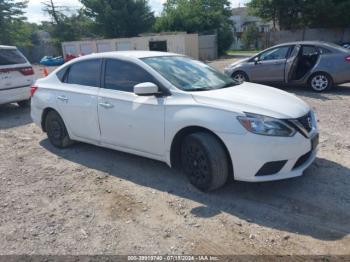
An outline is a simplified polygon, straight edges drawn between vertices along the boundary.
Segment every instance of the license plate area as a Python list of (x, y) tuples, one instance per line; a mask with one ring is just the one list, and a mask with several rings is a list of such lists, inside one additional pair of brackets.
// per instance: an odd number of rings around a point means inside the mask
[(10, 81), (12, 77), (10, 73), (8, 72), (1, 72), (0, 70), (0, 79), (3, 81)]
[(311, 140), (311, 150), (313, 151), (318, 147), (319, 143), (319, 134), (315, 135)]

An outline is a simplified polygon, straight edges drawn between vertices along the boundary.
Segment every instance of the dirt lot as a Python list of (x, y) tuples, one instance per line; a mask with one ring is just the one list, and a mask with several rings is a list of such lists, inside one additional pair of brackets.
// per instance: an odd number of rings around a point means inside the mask
[[(300, 88), (287, 88), (288, 92), (294, 93), (311, 104), (318, 114), (321, 137), (320, 151), (316, 162), (300, 178), (263, 184), (254, 184), (235, 182), (216, 192), (208, 194), (201, 193), (189, 185), (184, 176), (170, 169), (162, 163), (135, 156), (85, 144), (77, 144), (65, 151), (52, 148), (42, 131), (31, 122), (28, 109), (22, 109), (13, 104), (0, 107), (0, 254), (220, 254), (350, 254), (350, 86), (335, 88), (330, 94), (316, 94)], [(226, 59), (213, 63), (220, 68), (229, 63)]]

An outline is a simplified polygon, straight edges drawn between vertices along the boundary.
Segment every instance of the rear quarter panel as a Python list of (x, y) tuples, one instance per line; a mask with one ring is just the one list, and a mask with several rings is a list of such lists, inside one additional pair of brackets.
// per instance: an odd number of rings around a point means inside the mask
[(48, 79), (44, 78), (39, 80), (34, 84), (39, 87), (38, 88), (31, 100), (31, 117), (35, 124), (36, 123), (41, 129), (41, 125), (42, 115), (43, 113), (46, 108), (51, 108), (59, 112), (59, 108), (56, 97), (57, 97), (57, 91), (48, 83), (47, 82)]
[(346, 54), (340, 53), (334, 53), (332, 54), (325, 54), (321, 55), (318, 63), (311, 72), (310, 74), (312, 74), (316, 72), (325, 72), (331, 75), (335, 84), (338, 84), (350, 81), (350, 63), (345, 60)]

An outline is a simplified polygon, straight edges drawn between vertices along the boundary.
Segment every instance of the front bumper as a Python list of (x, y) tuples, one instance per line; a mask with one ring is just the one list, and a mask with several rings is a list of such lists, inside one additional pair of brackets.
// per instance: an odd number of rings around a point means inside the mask
[(224, 74), (226, 74), (226, 75), (231, 77), (232, 74), (234, 70), (233, 68), (226, 67), (228, 68), (224, 68)]
[[(235, 180), (250, 182), (262, 182), (286, 179), (301, 176), (306, 168), (310, 166), (315, 159), (317, 154), (317, 147), (312, 149), (311, 139), (318, 134), (317, 130), (313, 130), (308, 139), (299, 133), (292, 137), (275, 137), (256, 135), (248, 132), (244, 135), (226, 134), (219, 134), (226, 146), (230, 154), (233, 166)], [(280, 170), (275, 173), (261, 175), (261, 170), (266, 163), (284, 162)]]

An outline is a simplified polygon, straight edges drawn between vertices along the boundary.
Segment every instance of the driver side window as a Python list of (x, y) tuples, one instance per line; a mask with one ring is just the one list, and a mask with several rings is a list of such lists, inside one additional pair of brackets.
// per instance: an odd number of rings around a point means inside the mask
[(132, 63), (120, 60), (112, 59), (107, 59), (105, 69), (104, 88), (107, 89), (116, 90), (133, 93), (134, 86), (140, 83), (147, 82), (152, 82), (158, 84), (153, 77), (147, 72), (143, 69), (137, 65)]
[(269, 50), (265, 52), (260, 55), (259, 60), (264, 61), (277, 60), (286, 59), (288, 55), (290, 48), (289, 46), (284, 46), (286, 47), (280, 47)]

